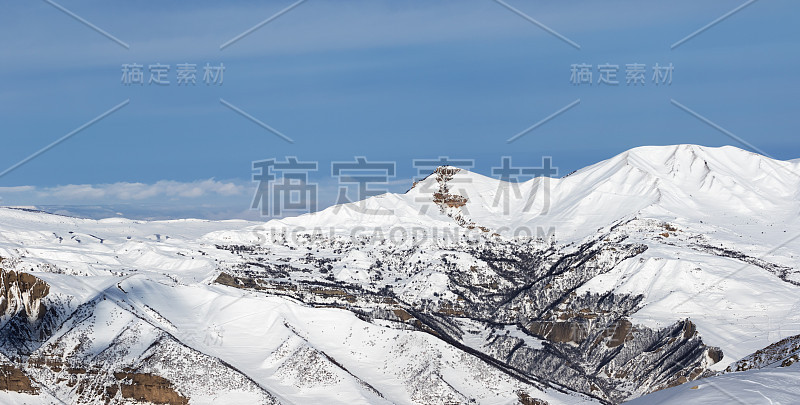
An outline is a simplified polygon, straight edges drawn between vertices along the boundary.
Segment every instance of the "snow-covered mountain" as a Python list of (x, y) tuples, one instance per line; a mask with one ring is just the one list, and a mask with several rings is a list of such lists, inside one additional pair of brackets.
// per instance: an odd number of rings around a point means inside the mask
[[(797, 381), (797, 336), (800, 332), (800, 174), (800, 161), (778, 161), (738, 149), (680, 145), (637, 148), (559, 179), (537, 178), (524, 183), (506, 183), (452, 167), (441, 167), (403, 194), (387, 194), (301, 216), (267, 222), (178, 220), (149, 222), (112, 219), (97, 221), (0, 208), (0, 301), (0, 403), (233, 403), (560, 404), (680, 401), (723, 402), (750, 389), (737, 381)], [(760, 395), (800, 400), (800, 393), (780, 387), (786, 382), (762, 389)]]

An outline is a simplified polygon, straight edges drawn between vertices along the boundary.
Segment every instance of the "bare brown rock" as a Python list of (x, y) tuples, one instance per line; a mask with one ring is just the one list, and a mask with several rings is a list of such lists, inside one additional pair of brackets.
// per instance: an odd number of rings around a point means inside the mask
[(32, 386), (31, 380), (17, 367), (11, 364), (0, 364), (0, 390), (6, 391), (10, 391), (34, 394), (38, 394), (38, 389)]
[(631, 330), (632, 326), (631, 322), (625, 319), (621, 319), (612, 326), (605, 331), (604, 336), (606, 337), (610, 336), (610, 339), (606, 343), (607, 346), (611, 348), (619, 346), (623, 344), (628, 336)]
[(438, 205), (443, 209), (446, 207), (455, 208), (459, 208), (467, 204), (468, 198), (457, 194), (451, 194), (448, 185), (448, 181), (452, 179), (454, 175), (461, 170), (457, 168), (445, 167), (439, 167), (433, 172), (439, 185), (439, 190), (433, 194), (433, 202)]
[(393, 310), (393, 313), (403, 322), (413, 318), (412, 314), (411, 316), (407, 311), (398, 308)]
[(532, 322), (528, 328), (529, 331), (550, 341), (561, 343), (581, 343), (587, 336), (587, 332), (585, 326), (577, 322), (554, 322), (545, 321), (541, 322)]
[(781, 367), (788, 367), (797, 362), (800, 361), (800, 355), (796, 354), (786, 359), (781, 363)]
[(710, 347), (707, 352), (709, 357), (714, 363), (715, 364), (722, 360), (723, 356), (723, 354), (722, 350), (716, 347)]
[(520, 404), (523, 405), (549, 405), (548, 402), (540, 399), (531, 397), (525, 392), (519, 391), (521, 392), (517, 392), (517, 396)]
[(44, 315), (45, 309), (41, 300), (49, 294), (49, 285), (42, 280), (30, 274), (7, 270), (0, 268), (0, 314), (14, 315), (22, 310), (31, 319), (38, 320)]
[(696, 326), (692, 322), (687, 319), (684, 325), (683, 334), (683, 338), (685, 339), (689, 339), (695, 336), (697, 332), (696, 331)]
[[(157, 404), (174, 404), (183, 405), (188, 404), (188, 399), (175, 391), (170, 381), (162, 377), (156, 375), (150, 374), (126, 372), (117, 372), (113, 375), (120, 383), (121, 395), (125, 398)], [(116, 395), (116, 389), (107, 389), (106, 392), (114, 392)]]
[(783, 339), (758, 350), (733, 364), (727, 368), (727, 372), (737, 371), (744, 371), (752, 369), (758, 369), (770, 364), (776, 364), (780, 361), (784, 367), (792, 364), (800, 359), (800, 335), (795, 335)]

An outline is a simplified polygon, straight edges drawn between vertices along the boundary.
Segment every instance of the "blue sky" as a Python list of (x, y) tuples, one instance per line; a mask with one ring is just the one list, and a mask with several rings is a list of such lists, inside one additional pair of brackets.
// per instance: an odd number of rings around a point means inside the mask
[[(250, 181), (252, 161), (289, 156), (319, 162), (322, 206), (336, 197), (329, 163), (364, 156), (373, 161), (397, 161), (397, 176), (389, 189), (402, 192), (416, 173), (410, 161), (444, 156), (475, 159), (477, 172), (489, 175), (502, 156), (511, 156), (517, 165), (535, 165), (549, 155), (562, 175), (637, 146), (685, 143), (745, 146), (669, 103), (672, 98), (779, 160), (800, 158), (798, 80), (800, 29), (795, 22), (800, 3), (789, 0), (759, 0), (672, 50), (669, 46), (745, 2), (740, 0), (649, 2), (621, 1), (555, 1), (508, 0), (509, 4), (581, 46), (577, 49), (491, 0), (425, 1), (337, 1), (309, 0), (222, 50), (221, 45), (286, 7), (294, 1), (196, 1), (189, 5), (149, 1), (56, 1), (62, 6), (129, 45), (127, 49), (75, 20), (46, 1), (0, 1), (0, 135), (3, 140), (1, 171), (127, 99), (129, 104), (0, 179), (0, 205), (124, 205), (146, 213), (149, 207), (172, 206), (164, 216), (254, 217), (248, 210), (256, 185)], [(177, 63), (226, 65), (222, 86), (177, 86), (174, 80)], [(121, 83), (121, 66), (126, 63), (171, 65), (169, 86), (126, 86)], [(570, 84), (570, 64), (620, 64), (619, 86)], [(642, 63), (648, 67), (645, 86), (625, 86), (625, 63)], [(290, 144), (221, 104), (220, 97), (295, 140)], [(650, 79), (653, 64), (674, 65), (672, 85), (655, 86)], [(580, 103), (510, 144), (505, 140), (578, 99)]]

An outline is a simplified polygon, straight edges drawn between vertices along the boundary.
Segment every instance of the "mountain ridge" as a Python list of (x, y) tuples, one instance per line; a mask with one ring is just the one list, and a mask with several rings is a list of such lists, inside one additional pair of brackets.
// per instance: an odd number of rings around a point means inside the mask
[[(0, 208), (0, 255), (4, 272), (26, 273), (47, 285), (48, 294), (39, 297), (37, 317), (15, 310), (0, 328), (0, 358), (19, 391), (0, 391), (0, 401), (11, 403), (127, 403), (136, 381), (147, 382), (149, 399), (170, 398), (192, 404), (220, 402), (222, 392), (240, 400), (267, 403), (479, 403), (616, 404), (637, 398), (638, 404), (669, 395), (709, 394), (709, 385), (736, 381), (735, 364), (760, 365), (758, 353), (775, 352), (781, 363), (796, 354), (785, 338), (800, 334), (800, 238), (796, 238), (799, 182), (784, 171), (800, 163), (775, 161), (737, 149), (682, 146), (637, 148), (559, 179), (536, 178), (522, 183), (507, 183), (452, 167), (439, 168), (405, 194), (387, 194), (301, 216), (265, 222), (184, 220), (165, 221), (89, 220)], [(764, 371), (791, 382), (796, 364)]]

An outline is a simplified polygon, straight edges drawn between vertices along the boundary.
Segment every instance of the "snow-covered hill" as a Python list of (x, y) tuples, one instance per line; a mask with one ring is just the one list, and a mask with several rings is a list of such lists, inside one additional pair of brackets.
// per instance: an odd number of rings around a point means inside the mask
[(751, 404), (796, 404), (800, 395), (800, 366), (796, 366), (780, 369), (753, 370), (741, 373), (727, 374), (693, 382), (645, 396), (629, 402), (630, 405), (673, 405), (696, 404), (728, 404), (732, 403)]
[(0, 208), (0, 252), (3, 284), (0, 326), (0, 401), (11, 403), (125, 403), (139, 399), (175, 403), (433, 403), (528, 404), (618, 403), (635, 398), (718, 398), (707, 386), (731, 384), (738, 378), (794, 378), (796, 365), (734, 373), (740, 363), (753, 370), (775, 364), (762, 358), (766, 352), (783, 362), (794, 354), (786, 338), (800, 334), (800, 226), (800, 161), (777, 161), (740, 149), (682, 145), (637, 148), (559, 179), (537, 178), (524, 183), (506, 183), (453, 167), (441, 167), (404, 194), (388, 194), (302, 216), (266, 222), (180, 220), (149, 222), (114, 219), (97, 221)]

